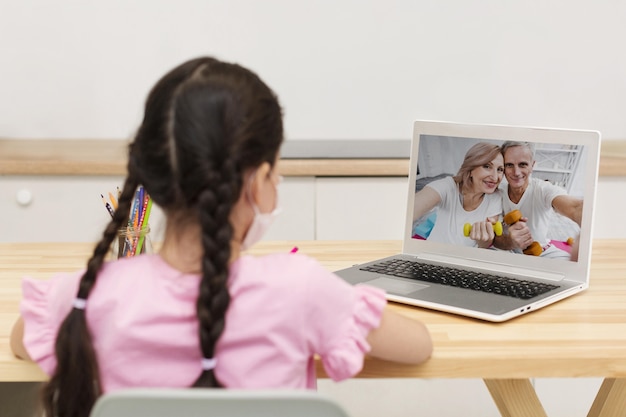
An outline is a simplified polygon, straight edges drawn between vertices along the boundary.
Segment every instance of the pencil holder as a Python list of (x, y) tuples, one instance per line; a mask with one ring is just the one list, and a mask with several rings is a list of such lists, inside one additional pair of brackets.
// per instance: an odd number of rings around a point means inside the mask
[(150, 237), (150, 226), (146, 226), (141, 229), (137, 229), (132, 227), (126, 227), (118, 230), (118, 235), (111, 247), (112, 257), (117, 259), (142, 254), (148, 254), (153, 253), (153, 249)]

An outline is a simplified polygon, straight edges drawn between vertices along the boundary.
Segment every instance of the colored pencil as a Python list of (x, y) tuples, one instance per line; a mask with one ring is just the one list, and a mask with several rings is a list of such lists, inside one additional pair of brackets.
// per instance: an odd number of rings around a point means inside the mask
[(140, 234), (139, 241), (137, 245), (136, 251), (140, 254), (143, 247), (146, 232), (144, 232), (144, 227), (148, 228), (148, 221), (150, 214), (152, 206), (152, 201), (150, 197), (146, 195), (146, 207), (143, 219), (142, 218), (141, 227), (142, 233)]

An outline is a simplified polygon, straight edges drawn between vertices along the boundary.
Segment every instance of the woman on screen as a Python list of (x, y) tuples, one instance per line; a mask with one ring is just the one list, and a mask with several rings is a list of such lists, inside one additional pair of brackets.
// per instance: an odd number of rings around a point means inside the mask
[(457, 174), (430, 182), (415, 194), (413, 220), (415, 221), (435, 209), (437, 213), (434, 225), (428, 236), (428, 240), (444, 243), (485, 248), (492, 246), (495, 235), (493, 225), (502, 213), (502, 200), (498, 187), (504, 175), (504, 162), (499, 146), (491, 143), (479, 142), (471, 147), (467, 152)]

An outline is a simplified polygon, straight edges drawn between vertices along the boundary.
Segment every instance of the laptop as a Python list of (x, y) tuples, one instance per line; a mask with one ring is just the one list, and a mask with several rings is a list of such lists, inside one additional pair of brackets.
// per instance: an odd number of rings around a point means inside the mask
[[(388, 300), (494, 322), (502, 322), (534, 311), (587, 289), (589, 280), (594, 210), (599, 161), (600, 133), (595, 131), (513, 126), (467, 124), (433, 121), (415, 121), (412, 137), (402, 253), (336, 271), (340, 277), (352, 284), (365, 284), (385, 289)], [(521, 174), (514, 167), (524, 167), (523, 163), (497, 160), (486, 167), (503, 174), (495, 190), (493, 182), (488, 184), (481, 204), (489, 200), (491, 206), (484, 209), (493, 211), (500, 207), (497, 218), (489, 217), (496, 237), (492, 246), (480, 247), (470, 238), (472, 223), (459, 224), (465, 214), (442, 206), (436, 206), (426, 213), (420, 211), (434, 190), (451, 204), (456, 197), (463, 204), (462, 198), (451, 177), (457, 174), (469, 150), (479, 143), (501, 146), (511, 141), (534, 152), (534, 164), (528, 180), (538, 179), (533, 188), (555, 186), (570, 197), (582, 201), (582, 208), (577, 211), (579, 218), (573, 220), (549, 209), (543, 224), (536, 233), (546, 239), (539, 248), (540, 253), (528, 254), (522, 249), (497, 248), (495, 242), (506, 238), (515, 221), (506, 210), (512, 209), (510, 199), (505, 199), (509, 186), (519, 186)], [(528, 213), (521, 213), (530, 229), (532, 217), (539, 218), (543, 210), (539, 203), (532, 203)], [(578, 258), (570, 256), (577, 239)], [(484, 171), (470, 171), (480, 178)], [(507, 170), (511, 172), (511, 185), (507, 179)], [(479, 205), (476, 212), (485, 215)]]

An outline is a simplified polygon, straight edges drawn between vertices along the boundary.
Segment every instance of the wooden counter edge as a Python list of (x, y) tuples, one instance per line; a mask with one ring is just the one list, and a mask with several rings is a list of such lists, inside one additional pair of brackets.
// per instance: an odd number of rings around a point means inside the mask
[[(124, 176), (126, 172), (125, 150), (128, 141), (116, 140), (20, 140), (0, 139), (0, 175), (16, 175), (33, 176), (40, 175), (63, 176)], [(282, 176), (316, 176), (320, 177), (337, 176), (341, 177), (360, 176), (393, 176), (400, 177), (408, 175), (409, 163), (408, 158), (385, 159), (371, 158), (340, 159), (318, 158), (296, 159), (285, 158), (280, 160), (279, 169)], [(607, 140), (602, 142), (600, 160), (599, 175), (605, 177), (626, 176), (626, 140)], [(54, 149), (49, 146), (55, 144)]]

